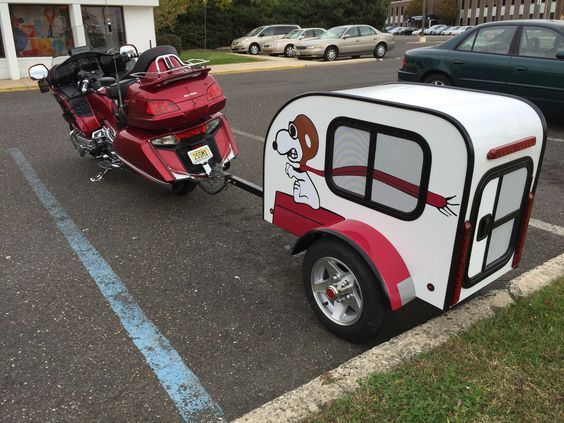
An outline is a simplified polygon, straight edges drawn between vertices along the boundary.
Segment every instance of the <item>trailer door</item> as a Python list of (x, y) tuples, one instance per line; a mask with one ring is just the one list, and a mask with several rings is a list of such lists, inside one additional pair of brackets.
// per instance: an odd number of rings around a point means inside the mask
[(524, 212), (526, 196), (530, 188), (531, 178), (531, 161), (527, 160), (505, 166), (501, 169), (496, 169), (486, 175), (480, 184), (476, 193), (473, 207), (472, 224), (475, 229), (473, 243), (471, 249), (466, 281), (463, 286), (468, 288), (506, 265), (514, 251), (520, 224), (524, 216)]

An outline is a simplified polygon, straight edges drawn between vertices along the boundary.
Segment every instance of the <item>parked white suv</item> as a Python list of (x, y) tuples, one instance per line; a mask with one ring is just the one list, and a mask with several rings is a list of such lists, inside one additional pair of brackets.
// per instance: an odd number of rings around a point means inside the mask
[(297, 25), (269, 25), (263, 26), (254, 29), (244, 36), (232, 41), (231, 48), (233, 52), (244, 53), (248, 52), (253, 55), (258, 54), (261, 50), (260, 45), (268, 41), (279, 39), (291, 31), (301, 27)]

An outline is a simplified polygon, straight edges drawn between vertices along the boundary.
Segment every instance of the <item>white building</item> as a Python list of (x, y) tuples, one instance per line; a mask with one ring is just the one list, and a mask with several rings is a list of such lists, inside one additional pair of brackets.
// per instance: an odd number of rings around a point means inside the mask
[(0, 79), (19, 79), (27, 76), (27, 70), (32, 64), (43, 63), (50, 65), (52, 56), (64, 54), (69, 48), (88, 45), (98, 48), (107, 49), (127, 43), (135, 45), (140, 52), (155, 45), (155, 33), (153, 15), (153, 8), (158, 6), (158, 0), (83, 0), (79, 3), (71, 3), (65, 0), (0, 0)]

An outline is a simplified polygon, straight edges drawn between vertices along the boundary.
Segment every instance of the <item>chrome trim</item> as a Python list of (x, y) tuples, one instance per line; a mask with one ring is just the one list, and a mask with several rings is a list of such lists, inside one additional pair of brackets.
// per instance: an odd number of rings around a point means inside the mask
[(158, 183), (162, 185), (170, 186), (170, 183), (158, 180), (135, 166), (126, 160), (124, 159), (116, 153), (116, 155), (120, 160), (121, 161), (133, 170), (141, 175), (154, 182)]

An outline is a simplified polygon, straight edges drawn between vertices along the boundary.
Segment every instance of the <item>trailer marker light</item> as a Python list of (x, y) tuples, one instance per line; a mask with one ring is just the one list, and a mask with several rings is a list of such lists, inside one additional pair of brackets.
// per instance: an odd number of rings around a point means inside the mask
[(525, 210), (523, 218), (521, 225), (519, 237), (516, 244), (512, 265), (513, 268), (517, 267), (521, 259), (522, 253), (524, 247), (526, 234), (528, 226), (532, 211), (534, 197), (534, 193), (529, 193), (527, 199)]
[(472, 225), (469, 221), (465, 221), (463, 231), (464, 232), (459, 256), (458, 263), (455, 280), (455, 287), (451, 302), (451, 306), (457, 303), (459, 300), (465, 273), (468, 256), (472, 238)]
[(487, 154), (487, 159), (490, 160), (496, 159), (519, 151), (536, 145), (536, 136), (527, 138), (490, 149)]

